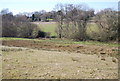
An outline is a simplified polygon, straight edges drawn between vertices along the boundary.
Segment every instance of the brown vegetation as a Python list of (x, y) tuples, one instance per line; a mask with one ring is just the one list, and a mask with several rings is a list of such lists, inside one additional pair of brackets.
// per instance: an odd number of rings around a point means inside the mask
[(50, 42), (43, 42), (37, 41), (39, 42), (35, 41), (23, 40), (11, 40), (7, 41), (8, 40), (4, 41), (3, 40), (2, 45), (8, 46), (21, 47), (25, 47), (35, 49), (51, 50), (61, 51), (74, 52), (84, 54), (96, 54), (102, 56), (102, 55), (105, 56), (116, 56), (116, 55), (118, 51), (114, 51), (114, 50), (118, 50), (118, 48), (116, 47), (103, 46), (93, 45), (88, 45), (74, 44), (67, 45), (63, 44), (59, 44), (52, 42), (54, 43)]

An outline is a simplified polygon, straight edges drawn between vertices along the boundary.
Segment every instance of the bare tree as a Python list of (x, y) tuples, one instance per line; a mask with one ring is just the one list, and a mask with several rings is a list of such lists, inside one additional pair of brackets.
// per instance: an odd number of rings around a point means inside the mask
[(13, 14), (12, 13), (5, 10), (4, 12), (3, 9), (1, 15), (2, 13), (2, 36), (5, 37), (22, 37), (31, 38), (32, 37), (33, 38), (37, 36), (39, 29), (36, 27), (38, 26), (27, 21), (27, 17), (25, 15), (21, 15), (13, 16)]
[(13, 25), (15, 25), (13, 22), (14, 18), (13, 14), (10, 12), (7, 11), (9, 10), (3, 10), (1, 11), (2, 17), (2, 36), (6, 37), (11, 36), (11, 37), (15, 37), (17, 33), (17, 28)]
[(58, 22), (58, 26), (56, 30), (59, 38), (62, 38), (63, 28), (63, 21), (64, 17), (63, 6), (62, 4), (57, 4), (55, 9), (57, 9), (57, 13), (56, 20)]
[(118, 30), (118, 12), (111, 9), (112, 8), (108, 8), (106, 9), (105, 9), (101, 11), (98, 13), (97, 12), (96, 18), (98, 22), (97, 23), (100, 28), (100, 33), (101, 31), (100, 37), (101, 41), (115, 40), (117, 38)]
[(59, 11), (58, 11), (59, 13), (57, 17), (58, 19), (58, 25), (59, 23), (58, 27), (59, 31), (58, 30), (59, 35), (63, 35), (61, 37), (73, 38), (74, 39), (84, 40), (86, 37), (84, 36), (86, 36), (85, 32), (86, 26), (87, 21), (89, 18), (90, 17), (94, 14), (93, 11), (88, 9), (84, 10), (86, 8), (83, 8), (83, 5), (78, 5), (68, 4), (64, 4), (66, 5), (59, 4), (59, 7), (57, 4), (57, 7)]

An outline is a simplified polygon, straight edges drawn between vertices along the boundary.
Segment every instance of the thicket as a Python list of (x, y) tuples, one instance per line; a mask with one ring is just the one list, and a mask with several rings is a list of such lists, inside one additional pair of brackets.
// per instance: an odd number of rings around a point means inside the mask
[(9, 10), (3, 10), (2, 12), (1, 10), (2, 18), (2, 37), (15, 37), (30, 38), (35, 38), (39, 36), (39, 32), (41, 32), (41, 30), (37, 27), (38, 26), (27, 21), (27, 17), (23, 15), (19, 15), (13, 16), (14, 15), (10, 12), (7, 11)]

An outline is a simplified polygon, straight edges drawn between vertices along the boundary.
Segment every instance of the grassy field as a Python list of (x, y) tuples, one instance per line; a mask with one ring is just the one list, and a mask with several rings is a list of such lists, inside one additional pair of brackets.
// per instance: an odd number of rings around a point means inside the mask
[(50, 32), (50, 36), (57, 36), (56, 32), (55, 31), (55, 30), (57, 26), (57, 24), (53, 23), (41, 24), (42, 23), (38, 24), (38, 25), (42, 31), (46, 32)]
[[(56, 23), (42, 22), (40, 23), (38, 23), (38, 25), (42, 31), (46, 32), (50, 32), (51, 35), (49, 36), (57, 36), (56, 32), (55, 32), (57, 25)], [(91, 38), (95, 37), (95, 38), (100, 34), (99, 29), (97, 25), (93, 23), (88, 23), (87, 26), (86, 32), (89, 37)], [(94, 33), (98, 34), (94, 36)]]

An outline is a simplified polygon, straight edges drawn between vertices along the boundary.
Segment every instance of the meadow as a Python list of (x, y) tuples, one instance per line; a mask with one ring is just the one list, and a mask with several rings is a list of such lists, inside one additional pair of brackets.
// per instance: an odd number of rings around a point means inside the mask
[[(55, 37), (57, 36), (56, 29), (57, 28), (57, 23), (56, 22), (35, 22), (35, 24), (37, 24), (38, 26), (42, 31), (44, 31), (44, 32), (49, 32), (50, 33), (50, 36), (55, 36)], [(89, 23), (87, 24), (86, 31), (87, 34), (90, 38), (93, 38), (94, 37), (94, 38), (97, 38), (98, 35), (100, 35), (99, 27), (95, 23)], [(97, 33), (95, 34), (95, 33)], [(96, 35), (96, 34), (98, 34)]]
[(39, 23), (38, 25), (41, 30), (45, 32), (49, 32), (50, 34), (50, 36), (57, 36), (56, 32), (55, 32), (57, 25), (55, 22), (51, 23), (47, 22), (41, 22), (43, 23)]

